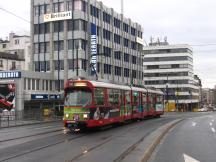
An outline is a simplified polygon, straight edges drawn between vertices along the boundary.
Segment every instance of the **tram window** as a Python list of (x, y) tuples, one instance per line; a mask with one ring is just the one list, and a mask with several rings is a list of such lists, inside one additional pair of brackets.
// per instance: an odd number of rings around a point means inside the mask
[(104, 90), (101, 88), (95, 88), (94, 94), (95, 102), (96, 105), (104, 105)]
[(157, 103), (161, 103), (163, 99), (162, 100), (163, 97), (159, 95), (157, 95)]
[(135, 92), (134, 90), (133, 95), (133, 103), (137, 104), (138, 102), (139, 96), (139, 92)]
[(131, 103), (130, 92), (131, 91), (127, 91), (126, 90), (125, 95), (126, 104), (130, 104)]
[(142, 93), (142, 102), (145, 103), (146, 103), (147, 99), (147, 97), (145, 93)]
[(108, 89), (108, 92), (109, 100), (108, 100), (110, 104), (114, 105), (118, 105), (120, 102), (120, 90)]

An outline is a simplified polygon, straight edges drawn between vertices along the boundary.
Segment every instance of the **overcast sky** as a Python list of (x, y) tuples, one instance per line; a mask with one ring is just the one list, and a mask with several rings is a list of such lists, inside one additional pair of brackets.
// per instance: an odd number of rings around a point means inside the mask
[[(194, 72), (202, 79), (203, 87), (213, 88), (216, 83), (216, 16), (216, 0), (131, 0), (124, 0), (124, 12), (125, 16), (142, 25), (144, 29), (144, 38), (146, 42), (149, 42), (151, 36), (156, 37), (162, 37), (167, 36), (169, 44), (176, 44), (205, 45), (203, 46), (192, 46), (194, 51)], [(25, 34), (29, 32), (30, 24), (15, 17), (1, 10), (0, 11), (0, 16), (1, 20), (0, 27), (0, 38), (5, 38), (9, 32), (13, 31), (18, 34)], [(30, 13), (30, 0), (0, 0), (0, 7), (8, 10), (29, 21)], [(120, 0), (102, 0), (104, 4), (115, 9), (118, 12), (120, 12)], [(212, 44), (214, 45), (207, 45)]]

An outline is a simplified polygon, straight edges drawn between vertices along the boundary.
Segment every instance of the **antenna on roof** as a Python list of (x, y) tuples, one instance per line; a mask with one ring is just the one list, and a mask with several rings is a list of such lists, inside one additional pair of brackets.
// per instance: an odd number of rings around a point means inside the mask
[(121, 0), (121, 14), (124, 15), (124, 0)]

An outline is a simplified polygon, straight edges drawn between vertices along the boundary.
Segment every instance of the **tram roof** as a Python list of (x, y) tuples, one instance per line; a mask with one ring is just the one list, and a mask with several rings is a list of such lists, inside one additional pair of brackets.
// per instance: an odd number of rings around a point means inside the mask
[[(93, 81), (89, 81), (93, 86), (98, 87), (104, 87), (116, 89), (126, 90), (130, 90), (143, 92), (147, 92), (148, 91), (144, 88), (136, 87), (132, 87), (125, 85), (120, 85), (109, 83), (101, 82)], [(154, 93), (163, 94), (163, 92), (159, 90), (148, 89), (149, 94), (150, 93)]]
[(104, 87), (116, 89), (126, 90), (130, 90), (132, 89), (128, 86), (124, 85), (120, 85), (109, 83), (101, 82), (93, 81), (89, 81), (93, 86), (98, 87)]

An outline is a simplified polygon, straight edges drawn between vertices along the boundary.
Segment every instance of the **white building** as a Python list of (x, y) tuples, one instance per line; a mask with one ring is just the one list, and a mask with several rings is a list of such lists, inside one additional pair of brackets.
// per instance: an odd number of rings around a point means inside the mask
[(186, 110), (191, 111), (195, 108), (198, 108), (199, 98), (199, 85), (198, 87), (199, 82), (194, 78), (193, 69), (193, 55), (192, 48), (188, 45), (184, 44), (178, 45), (170, 45), (166, 42), (158, 42), (156, 43), (151, 43), (150, 46), (144, 48), (144, 79), (146, 87), (153, 87), (161, 89), (165, 94), (165, 100), (169, 108), (169, 104), (172, 105), (172, 109)]
[(0, 52), (4, 52), (13, 54), (17, 54), (21, 59), (26, 60), (22, 63), (24, 64), (24, 69), (21, 70), (29, 70), (30, 58), (30, 36), (24, 35), (18, 36), (20, 35), (15, 35), (15, 33), (11, 32), (9, 35), (9, 40), (7, 37), (6, 40), (0, 40)]
[(17, 70), (24, 70), (25, 68), (25, 61), (24, 59), (19, 57), (20, 56), (16, 54), (12, 54), (4, 52), (0, 52), (0, 71), (4, 71)]

